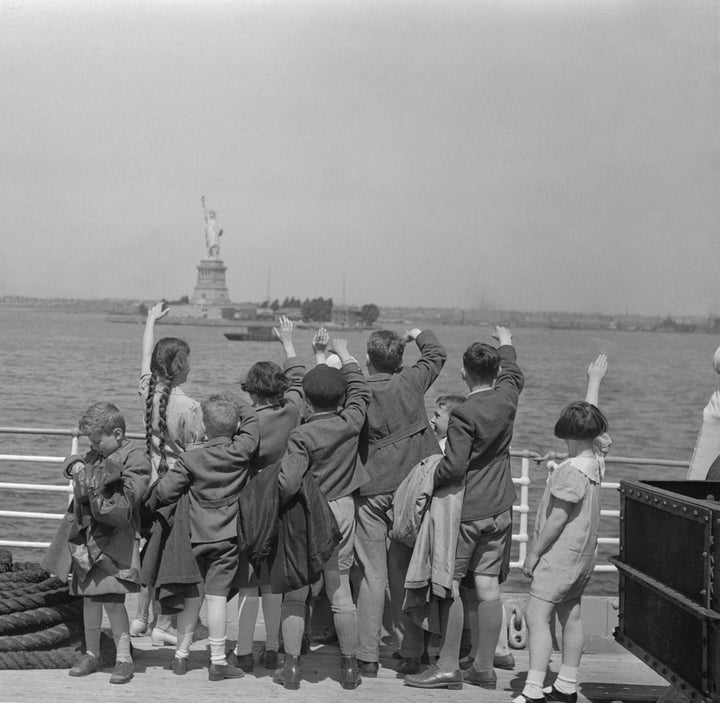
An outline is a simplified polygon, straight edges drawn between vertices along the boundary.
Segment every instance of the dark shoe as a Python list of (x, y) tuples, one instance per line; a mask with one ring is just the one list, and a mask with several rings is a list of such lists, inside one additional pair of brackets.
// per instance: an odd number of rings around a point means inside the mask
[(244, 655), (237, 655), (233, 652), (227, 653), (227, 660), (228, 664), (241, 669), (246, 673), (252, 672), (254, 668), (254, 663), (253, 654), (251, 653)]
[(553, 684), (549, 691), (543, 690), (545, 701), (557, 701), (563, 703), (577, 703), (577, 693), (568, 694), (558, 691)]
[(259, 658), (259, 663), (267, 669), (275, 670), (278, 665), (278, 652), (275, 650), (271, 650), (263, 648), (260, 653)]
[(370, 678), (377, 678), (379, 666), (378, 662), (373, 662), (357, 659), (358, 668), (360, 673), (363, 677)]
[(174, 674), (179, 675), (185, 675), (188, 670), (188, 658), (183, 658), (173, 657), (171, 665), (171, 669)]
[(273, 678), (274, 682), (284, 686), (288, 690), (297, 690), (300, 686), (301, 671), (300, 666), (300, 657), (296, 656), (286, 655), (284, 663), (282, 668), (277, 669)]
[(333, 625), (326, 627), (322, 634), (314, 638), (314, 643), (325, 645), (329, 645), (338, 643), (338, 637), (335, 629)]
[(440, 671), (437, 665), (433, 665), (426, 670), (418, 674), (406, 676), (404, 680), (405, 685), (421, 688), (447, 688), (453, 690), (460, 690), (463, 686), (463, 675), (459, 669), (449, 672), (444, 672)]
[(531, 698), (521, 693), (517, 697), (512, 700), (512, 703), (545, 703), (546, 699), (545, 697), (537, 699)]
[(415, 674), (421, 671), (422, 667), (420, 657), (402, 657), (396, 669), (396, 671), (401, 674)]
[(472, 666), (475, 658), (469, 655), (459, 660), (459, 668), (463, 671), (470, 669)]
[(352, 656), (342, 656), (341, 663), (340, 682), (343, 689), (352, 690), (359, 686), (362, 680), (359, 670), (356, 657)]
[(211, 663), (209, 667), (208, 679), (212, 681), (217, 681), (230, 678), (240, 678), (244, 676), (244, 671), (240, 668), (234, 666), (229, 663), (224, 665)]
[(109, 683), (114, 684), (124, 684), (129, 682), (133, 678), (134, 666), (132, 661), (118, 661), (115, 666), (112, 674), (109, 680)]
[(485, 689), (494, 690), (497, 684), (497, 675), (493, 669), (487, 670), (480, 672), (472, 667), (462, 673), (465, 682)]
[(103, 665), (101, 658), (96, 657), (91, 654), (85, 653), (79, 660), (75, 666), (71, 668), (68, 672), (70, 676), (79, 677), (102, 671)]
[(515, 668), (515, 661), (514, 657), (512, 653), (509, 653), (505, 655), (495, 655), (493, 659), (493, 667), (495, 668), (513, 671)]

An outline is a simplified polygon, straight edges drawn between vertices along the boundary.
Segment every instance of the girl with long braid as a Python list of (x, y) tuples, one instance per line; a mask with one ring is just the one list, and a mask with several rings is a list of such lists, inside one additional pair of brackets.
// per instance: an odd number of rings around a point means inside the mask
[[(159, 302), (148, 311), (143, 338), (140, 386), (139, 391), (145, 405), (145, 420), (147, 451), (152, 465), (151, 485), (173, 465), (180, 453), (203, 441), (204, 431), (200, 403), (185, 394), (181, 386), (186, 382), (190, 369), (189, 357), (190, 349), (184, 340), (170, 337), (162, 338), (154, 345), (154, 326), (156, 321), (168, 313), (166, 303)], [(147, 630), (152, 589), (148, 587), (141, 594), (138, 600), (138, 612), (131, 624), (131, 636), (140, 636)], [(171, 631), (171, 616), (158, 613), (156, 623), (150, 635), (154, 646), (176, 645), (176, 637)]]

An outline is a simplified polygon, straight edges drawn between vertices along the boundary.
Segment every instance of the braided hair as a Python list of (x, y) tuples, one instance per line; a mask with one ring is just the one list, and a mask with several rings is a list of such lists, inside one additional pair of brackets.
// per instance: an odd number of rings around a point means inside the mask
[(148, 456), (152, 458), (153, 440), (154, 398), (158, 383), (162, 382), (164, 386), (158, 404), (158, 421), (160, 462), (158, 468), (158, 475), (166, 474), (168, 467), (166, 453), (167, 431), (166, 412), (169, 399), (175, 378), (186, 366), (190, 351), (189, 347), (185, 341), (177, 338), (167, 337), (158, 341), (153, 350), (150, 365), (151, 375), (146, 402), (145, 415), (146, 443)]

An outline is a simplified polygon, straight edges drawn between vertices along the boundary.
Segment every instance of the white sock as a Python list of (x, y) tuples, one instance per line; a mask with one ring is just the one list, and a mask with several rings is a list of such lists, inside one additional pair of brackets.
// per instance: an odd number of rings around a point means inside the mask
[(561, 665), (558, 675), (554, 684), (555, 689), (561, 693), (572, 694), (577, 692), (577, 679), (578, 667), (572, 667), (561, 664)]
[(225, 650), (226, 637), (217, 639), (209, 638), (211, 658), (211, 664), (227, 665)]
[(174, 657), (178, 659), (185, 659), (189, 658), (189, 650), (176, 649), (178, 650), (175, 651)]
[(526, 697), (532, 699), (544, 699), (543, 687), (545, 676), (545, 671), (529, 670), (527, 676), (525, 684), (521, 693)]

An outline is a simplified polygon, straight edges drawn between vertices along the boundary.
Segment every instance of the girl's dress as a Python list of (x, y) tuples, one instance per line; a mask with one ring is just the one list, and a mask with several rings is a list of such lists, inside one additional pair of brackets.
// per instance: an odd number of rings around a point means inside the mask
[(551, 472), (537, 514), (533, 540), (538, 537), (550, 513), (552, 497), (572, 504), (572, 509), (563, 530), (555, 541), (541, 556), (533, 572), (530, 595), (547, 602), (558, 603), (581, 596), (593, 572), (597, 555), (597, 541), (600, 519), (600, 489), (605, 467), (604, 457), (611, 443), (608, 435), (602, 435), (595, 440), (594, 447), (564, 461)]

